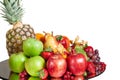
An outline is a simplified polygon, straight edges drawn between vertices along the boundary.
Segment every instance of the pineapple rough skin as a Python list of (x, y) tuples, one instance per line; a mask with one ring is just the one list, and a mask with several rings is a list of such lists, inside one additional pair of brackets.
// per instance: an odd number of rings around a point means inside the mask
[(22, 45), (23, 41), (27, 39), (28, 38), (35, 38), (35, 34), (33, 28), (29, 27), (31, 26), (29, 25), (24, 24), (23, 26), (19, 27), (13, 28), (9, 30), (8, 31), (6, 35), (6, 40), (7, 38), (6, 42), (6, 46), (9, 54), (9, 56), (14, 53), (17, 53), (23, 51), (22, 49)]

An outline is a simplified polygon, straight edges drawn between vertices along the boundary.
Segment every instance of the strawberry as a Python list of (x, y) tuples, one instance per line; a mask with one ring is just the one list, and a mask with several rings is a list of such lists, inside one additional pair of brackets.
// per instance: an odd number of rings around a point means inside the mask
[(87, 65), (88, 63), (87, 68), (88, 73), (87, 77), (90, 78), (95, 76), (96, 75), (96, 71), (95, 66), (93, 62), (88, 62)]
[(44, 69), (40, 70), (40, 77), (42, 80), (46, 80), (47, 76), (48, 78), (48, 73), (47, 69), (43, 68)]

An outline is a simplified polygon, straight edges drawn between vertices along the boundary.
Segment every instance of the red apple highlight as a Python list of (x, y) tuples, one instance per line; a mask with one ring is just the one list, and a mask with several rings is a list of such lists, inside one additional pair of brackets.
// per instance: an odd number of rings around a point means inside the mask
[(58, 54), (54, 54), (56, 55), (53, 55), (48, 59), (47, 64), (47, 68), (49, 73), (51, 77), (59, 78), (59, 77), (63, 76), (63, 75), (66, 71), (67, 67), (67, 63), (66, 60), (61, 56), (63, 55)]

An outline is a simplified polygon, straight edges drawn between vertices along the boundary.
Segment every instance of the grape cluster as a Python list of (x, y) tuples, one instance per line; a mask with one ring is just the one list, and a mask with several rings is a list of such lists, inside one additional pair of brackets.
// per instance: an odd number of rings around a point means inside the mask
[[(89, 47), (84, 50), (86, 51), (88, 58), (89, 56), (89, 61), (93, 63), (95, 67), (95, 76), (96, 76), (102, 73), (102, 71), (103, 73), (106, 67), (106, 64), (105, 63), (100, 61), (100, 58), (98, 49), (93, 50), (93, 48), (89, 46)], [(88, 71), (88, 73), (89, 73), (89, 72)], [(90, 73), (90, 75), (91, 75), (91, 74)]]
[(98, 75), (102, 73), (102, 71), (103, 73), (106, 67), (106, 64), (104, 62), (100, 62), (96, 64), (96, 75)]
[(94, 62), (92, 63), (96, 64), (100, 62), (99, 52), (98, 49), (95, 49), (94, 52), (88, 52), (87, 54), (90, 59), (90, 62)]
[(29, 76), (27, 72), (25, 70), (20, 73), (19, 74), (20, 80), (28, 80)]
[(66, 71), (64, 75), (63, 76), (63, 80), (73, 80), (74, 78), (73, 74), (69, 71)]

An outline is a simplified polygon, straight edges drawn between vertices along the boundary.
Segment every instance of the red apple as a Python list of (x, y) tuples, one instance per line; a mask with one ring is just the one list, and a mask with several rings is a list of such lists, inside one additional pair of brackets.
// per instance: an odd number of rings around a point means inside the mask
[(87, 61), (84, 55), (82, 54), (72, 54), (68, 56), (67, 61), (67, 65), (69, 70), (75, 75), (80, 76), (78, 75), (83, 75), (86, 69), (87, 65)]
[(66, 71), (67, 67), (67, 63), (65, 59), (66, 58), (61, 57), (63, 56), (59, 54), (55, 54), (53, 55), (48, 59), (47, 64), (47, 69), (51, 77), (59, 78), (59, 77), (63, 76), (63, 75)]

